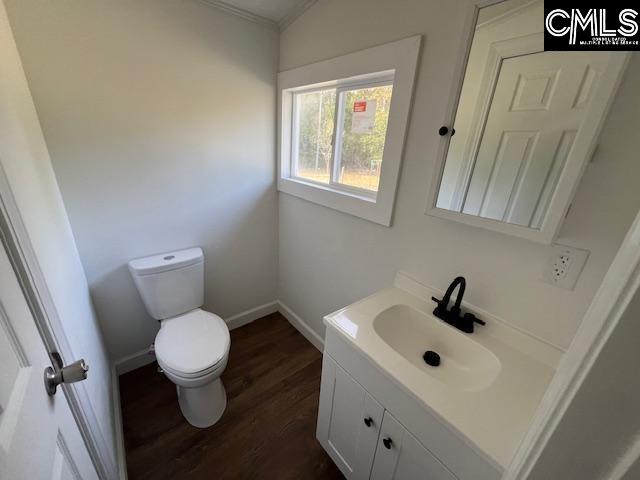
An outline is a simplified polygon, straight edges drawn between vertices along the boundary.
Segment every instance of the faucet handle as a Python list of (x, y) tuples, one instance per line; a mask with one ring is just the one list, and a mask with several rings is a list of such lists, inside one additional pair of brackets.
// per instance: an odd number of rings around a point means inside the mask
[(472, 326), (475, 322), (476, 323), (483, 326), (486, 325), (486, 322), (476, 317), (473, 313), (469, 312), (468, 312), (464, 314), (463, 318)]
[(476, 317), (473, 313), (469, 312), (465, 313), (464, 317), (469, 319), (471, 321), (478, 324), (483, 326), (486, 325), (486, 322)]
[(439, 299), (433, 296), (431, 298), (437, 305), (436, 310), (442, 311), (440, 310), (446, 310), (446, 305), (442, 302), (444, 302), (444, 299)]

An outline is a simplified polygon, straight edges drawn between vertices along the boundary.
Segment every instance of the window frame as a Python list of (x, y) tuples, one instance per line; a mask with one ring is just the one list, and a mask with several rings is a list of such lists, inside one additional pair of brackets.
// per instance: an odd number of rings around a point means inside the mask
[[(278, 191), (390, 227), (412, 98), (415, 75), (422, 39), (419, 35), (409, 38), (287, 71), (278, 74)], [(336, 167), (342, 160), (341, 156), (344, 110), (344, 94), (351, 90), (391, 85), (393, 89), (377, 192), (372, 190), (352, 186), (336, 181), (339, 177)], [(336, 89), (336, 98), (329, 184), (298, 176), (296, 171), (298, 134), (297, 127), (297, 99), (299, 95), (329, 89)]]
[[(375, 200), (379, 192), (350, 185), (337, 181), (339, 177), (339, 169), (342, 162), (342, 141), (344, 134), (344, 95), (350, 91), (394, 85), (394, 73), (382, 72), (361, 81), (356, 80), (340, 82), (334, 87), (324, 87), (320, 88), (312, 86), (294, 91), (292, 101), (292, 110), (290, 170), (290, 179), (298, 181), (307, 182), (329, 187), (338, 191), (343, 190), (350, 193)], [(332, 151), (329, 163), (329, 183), (324, 183), (297, 175), (299, 129), (298, 104), (298, 99), (300, 95), (330, 90), (335, 90), (335, 98), (332, 146)], [(386, 144), (386, 131), (385, 133), (385, 146)]]

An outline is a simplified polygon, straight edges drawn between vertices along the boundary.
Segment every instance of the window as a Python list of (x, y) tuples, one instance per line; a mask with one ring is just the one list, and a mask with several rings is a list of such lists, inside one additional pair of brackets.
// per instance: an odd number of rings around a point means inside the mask
[(303, 92), (295, 94), (294, 104), (293, 125), (294, 133), (291, 162), (292, 176), (294, 177), (326, 184), (330, 183), (333, 148), (333, 138), (335, 125), (336, 89), (327, 89), (309, 92)]
[(343, 189), (374, 198), (378, 190), (393, 89), (393, 78), (385, 75), (376, 82), (371, 81), (335, 88), (295, 92), (293, 102), (293, 140), (291, 162), (291, 170), (293, 178), (330, 185), (337, 189)]
[(283, 192), (385, 225), (390, 225), (412, 92), (418, 53), (421, 40), (418, 36), (281, 73), (279, 77), (280, 109), (279, 170), (278, 189)]

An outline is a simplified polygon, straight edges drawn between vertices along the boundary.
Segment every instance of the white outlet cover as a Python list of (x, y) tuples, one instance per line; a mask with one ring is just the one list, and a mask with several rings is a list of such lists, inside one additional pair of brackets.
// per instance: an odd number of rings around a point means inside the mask
[(563, 245), (557, 244), (552, 246), (552, 252), (545, 266), (543, 278), (545, 282), (558, 287), (569, 290), (573, 290), (590, 254), (588, 250), (581, 249)]

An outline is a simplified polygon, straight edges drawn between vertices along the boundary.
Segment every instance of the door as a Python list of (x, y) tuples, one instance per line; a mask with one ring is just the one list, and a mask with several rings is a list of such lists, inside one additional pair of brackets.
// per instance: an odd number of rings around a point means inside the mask
[(317, 433), (317, 438), (347, 479), (369, 479), (384, 410), (382, 406), (370, 396), (362, 386), (332, 360), (330, 356), (325, 353), (323, 363)]
[(46, 393), (43, 378), (44, 369), (51, 363), (4, 248), (0, 245), (0, 475), (1, 480), (82, 480), (97, 479), (97, 475), (71, 412), (65, 396), (59, 389), (57, 394), (51, 397)]
[(597, 85), (599, 77), (609, 59), (609, 55), (601, 52), (539, 52), (503, 59), (500, 67), (471, 178), (462, 211), (468, 214), (539, 228), (554, 190)]
[(384, 418), (375, 455), (375, 459), (371, 476), (371, 480), (456, 480), (455, 476), (411, 435), (389, 412), (385, 411)]

